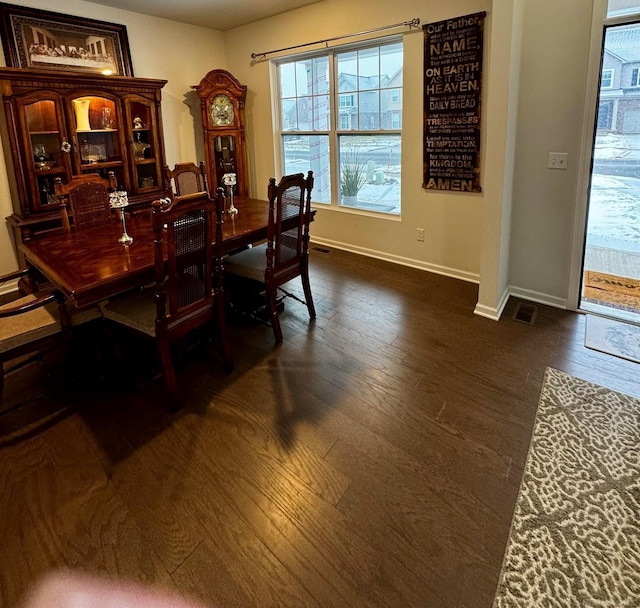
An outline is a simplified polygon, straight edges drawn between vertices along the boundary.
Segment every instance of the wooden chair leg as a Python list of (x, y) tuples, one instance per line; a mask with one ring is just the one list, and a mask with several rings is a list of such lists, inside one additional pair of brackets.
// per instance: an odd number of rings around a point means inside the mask
[(225, 305), (223, 294), (223, 292), (219, 292), (216, 297), (214, 306), (216, 307), (216, 317), (220, 342), (220, 346), (223, 357), (225, 371), (230, 372), (233, 368), (233, 360), (227, 334), (225, 313), (224, 309)]
[(171, 409), (178, 409), (179, 396), (175, 371), (171, 354), (170, 344), (168, 340), (160, 340), (158, 343), (158, 349), (163, 371), (164, 379), (169, 396), (171, 405)]
[(279, 343), (283, 341), (283, 336), (278, 315), (276, 297), (277, 288), (267, 287), (266, 292), (267, 302), (269, 313), (269, 318), (273, 331), (276, 343)]
[(303, 289), (305, 295), (305, 299), (309, 314), (311, 319), (316, 319), (316, 314), (312, 296), (311, 291), (309, 278), (308, 273), (308, 269), (304, 268), (301, 274)]

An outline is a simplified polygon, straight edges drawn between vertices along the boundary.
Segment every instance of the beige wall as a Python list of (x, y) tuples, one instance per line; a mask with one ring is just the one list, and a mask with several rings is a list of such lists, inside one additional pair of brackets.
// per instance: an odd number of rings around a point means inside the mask
[[(581, 152), (581, 135), (583, 127), (592, 11), (592, 3), (585, 0), (565, 0), (558, 2), (551, 0), (527, 1), (525, 10), (517, 135), (512, 232), (509, 280), (515, 292), (531, 299), (545, 301), (564, 306), (568, 297), (571, 252), (579, 163)], [(548, 152), (565, 152), (569, 153), (567, 170), (551, 170), (547, 168)]]
[[(592, 5), (589, 0), (409, 0), (396, 4), (385, 0), (328, 0), (222, 34), (75, 0), (23, 1), (19, 4), (77, 14), (127, 25), (136, 75), (169, 79), (163, 94), (163, 115), (168, 162), (202, 158), (193, 116), (184, 99), (191, 87), (212, 68), (226, 68), (248, 87), (247, 113), (251, 193), (263, 197), (275, 163), (272, 127), (269, 62), (253, 62), (250, 53), (289, 46), (419, 18), (422, 24), (486, 10), (483, 106), (482, 194), (460, 194), (422, 190), (422, 84), (423, 40), (421, 28), (405, 35), (405, 95), (403, 135), (402, 217), (384, 218), (321, 207), (311, 234), (316, 241), (481, 283), (476, 313), (497, 318), (508, 294), (513, 293), (559, 306), (567, 304), (572, 235), (576, 214), (577, 170), (583, 114)], [(547, 170), (547, 152), (569, 152), (568, 171)], [(8, 270), (15, 264), (4, 232), (0, 238), (3, 270)], [(0, 163), (0, 211), (9, 214), (5, 174)], [(425, 242), (416, 241), (416, 228), (425, 228)]]
[[(312, 232), (312, 239), (336, 246), (470, 280), (477, 280), (480, 272), (479, 260), (482, 237), (484, 194), (460, 194), (422, 190), (423, 34), (421, 27), (404, 35), (405, 51), (402, 159), (402, 218), (379, 217), (320, 206)], [(248, 85), (248, 130), (253, 149), (251, 185), (253, 194), (264, 195), (268, 179), (274, 172), (274, 161), (269, 62), (252, 62), (250, 53), (275, 49), (420, 18), (422, 24), (489, 9), (491, 1), (458, 0), (450, 3), (437, 0), (406, 0), (399, 4), (382, 0), (326, 0), (310, 6), (225, 33), (225, 45), (229, 61), (229, 68), (240, 81)], [(425, 242), (416, 241), (417, 228), (425, 228)], [(401, 28), (390, 33), (403, 32)]]
[[(425, 0), (390, 3), (385, 0), (327, 0), (308, 7), (224, 34), (230, 70), (249, 87), (249, 126), (254, 150), (252, 188), (258, 195), (274, 169), (268, 63), (251, 63), (250, 53), (331, 37), (419, 17), (422, 24), (486, 9), (483, 138), (483, 194), (477, 195), (429, 192), (422, 190), (422, 33), (405, 34), (405, 97), (403, 135), (402, 217), (398, 221), (320, 208), (312, 237), (336, 246), (480, 282), (477, 313), (497, 317), (510, 293), (558, 306), (566, 306), (569, 296), (569, 281), (576, 198), (591, 21), (592, 4), (587, 0), (517, 0), (455, 1)], [(566, 172), (547, 169), (548, 152), (569, 152), (569, 168)], [(425, 228), (425, 243), (416, 242), (416, 228)]]

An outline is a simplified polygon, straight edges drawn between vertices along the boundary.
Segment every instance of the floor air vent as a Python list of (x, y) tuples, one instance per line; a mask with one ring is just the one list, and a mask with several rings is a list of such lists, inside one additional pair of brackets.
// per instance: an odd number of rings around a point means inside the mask
[(326, 248), (324, 248), (317, 246), (312, 246), (310, 249), (313, 251), (320, 253), (327, 254), (331, 253), (331, 250)]
[(513, 315), (514, 320), (533, 325), (535, 321), (537, 315), (538, 307), (534, 305), (520, 302), (517, 305)]

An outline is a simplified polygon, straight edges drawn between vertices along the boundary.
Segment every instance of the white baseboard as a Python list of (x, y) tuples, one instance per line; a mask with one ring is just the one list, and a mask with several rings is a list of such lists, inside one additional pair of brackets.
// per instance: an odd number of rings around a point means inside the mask
[(523, 289), (518, 287), (510, 286), (509, 291), (510, 295), (516, 297), (526, 300), (566, 310), (569, 309), (567, 298), (560, 298), (546, 294), (530, 290)]
[(479, 284), (479, 275), (433, 264), (429, 264), (418, 260), (390, 254), (370, 249), (351, 245), (331, 240), (313, 237), (311, 244), (334, 248), (401, 265), (431, 272), (441, 275), (462, 280), (466, 282)]
[(499, 320), (510, 296), (517, 297), (524, 300), (546, 305), (564, 310), (568, 309), (567, 299), (559, 298), (538, 292), (510, 286), (504, 293), (499, 304), (496, 308), (489, 307), (478, 304), (474, 310), (474, 314), (494, 320)]
[[(479, 284), (479, 274), (470, 273), (447, 267), (431, 264), (416, 260), (339, 242), (331, 240), (314, 237), (311, 244), (333, 248), (422, 270), (472, 283)], [(473, 312), (478, 315), (498, 322), (508, 301), (511, 296), (561, 309), (568, 309), (568, 302), (566, 298), (559, 298), (531, 290), (510, 286), (504, 291), (497, 306), (493, 307), (477, 304)]]
[(0, 287), (0, 296), (1, 296), (15, 292), (18, 288), (18, 279), (11, 281), (9, 281), (1, 286)]
[(498, 304), (495, 308), (479, 304), (477, 304), (474, 310), (474, 314), (496, 321), (499, 321), (510, 296), (509, 290), (505, 290)]

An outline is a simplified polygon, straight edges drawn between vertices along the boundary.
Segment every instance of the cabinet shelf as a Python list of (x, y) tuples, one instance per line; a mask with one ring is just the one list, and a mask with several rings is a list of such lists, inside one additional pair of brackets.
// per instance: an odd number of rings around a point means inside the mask
[(117, 161), (101, 161), (90, 163), (85, 163), (81, 164), (81, 171), (100, 169), (105, 168), (112, 168), (119, 167), (123, 165), (122, 159)]
[(81, 130), (77, 130), (76, 133), (81, 134), (103, 133), (116, 133), (120, 130), (112, 128), (110, 129), (97, 129)]
[(41, 175), (60, 175), (65, 173), (64, 167), (60, 166), (54, 166), (52, 167), (46, 167), (44, 168), (36, 167), (36, 174), (40, 176)]

